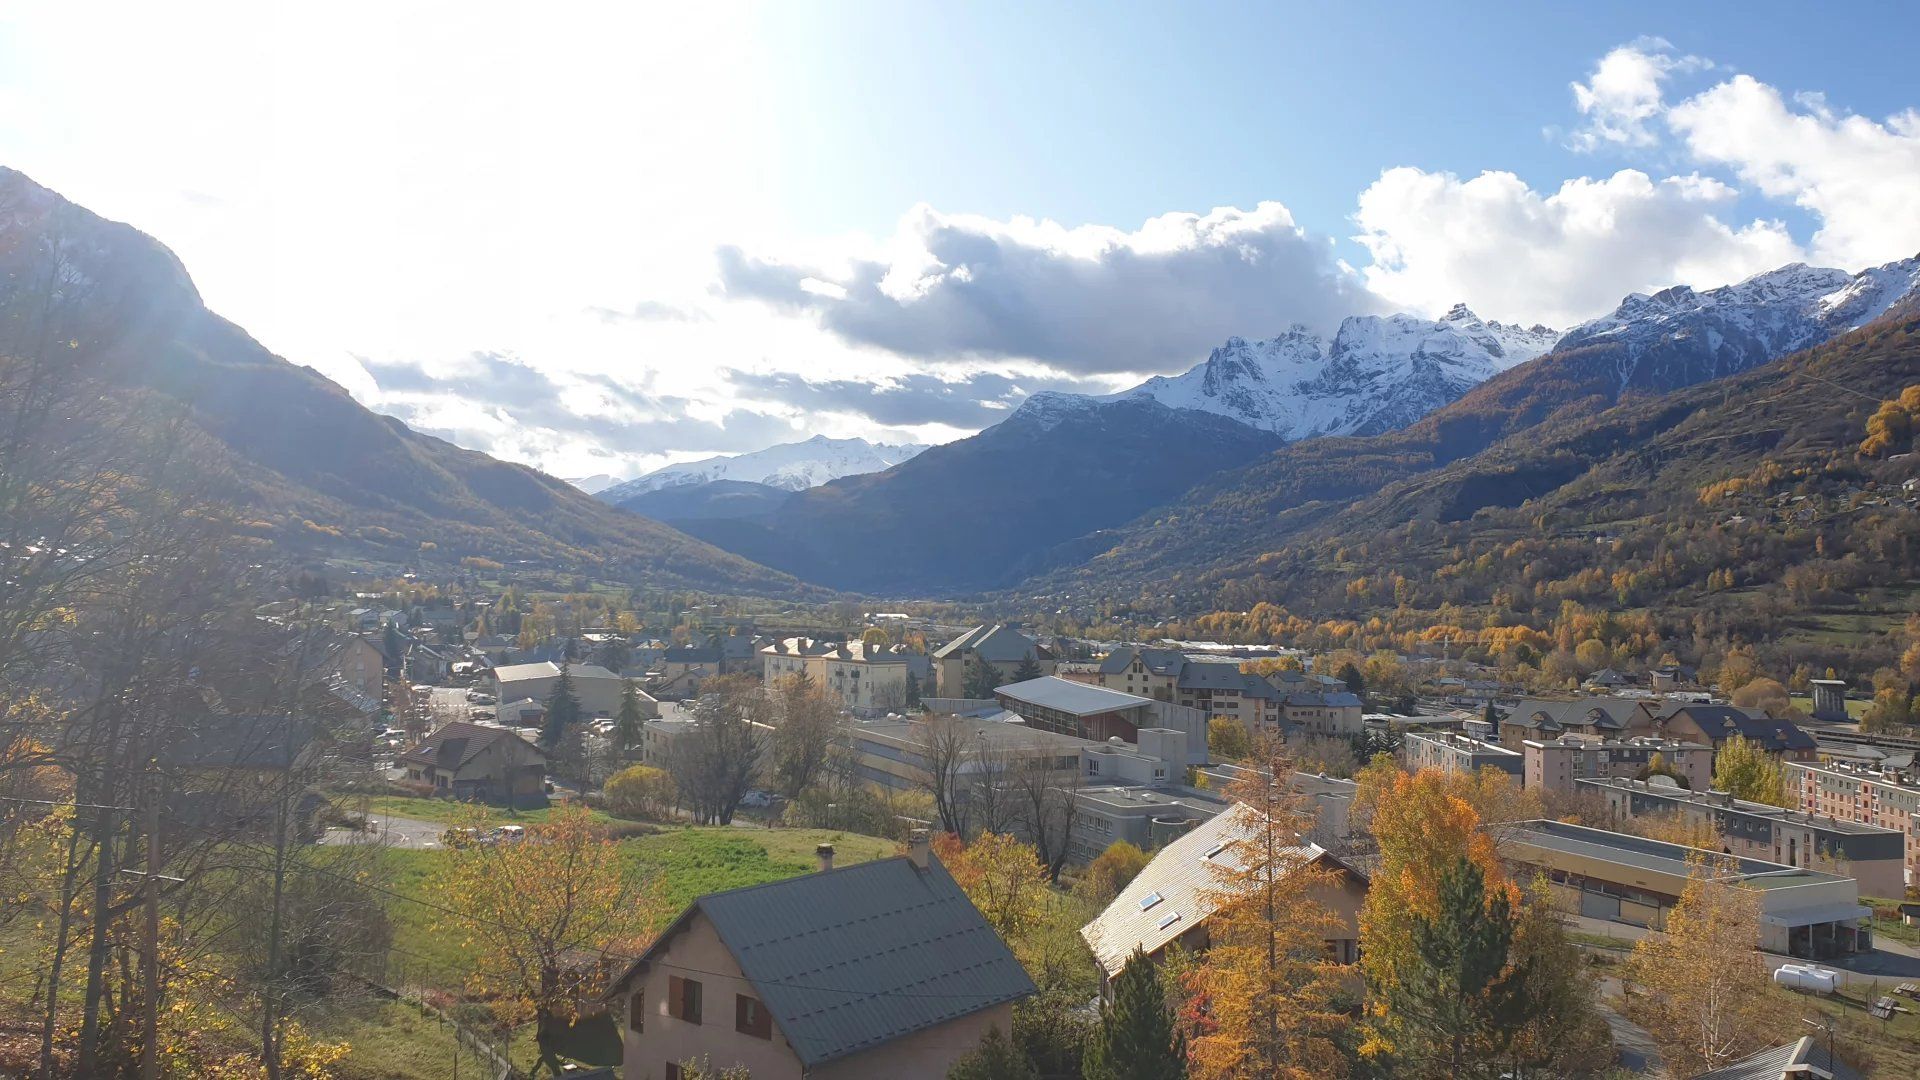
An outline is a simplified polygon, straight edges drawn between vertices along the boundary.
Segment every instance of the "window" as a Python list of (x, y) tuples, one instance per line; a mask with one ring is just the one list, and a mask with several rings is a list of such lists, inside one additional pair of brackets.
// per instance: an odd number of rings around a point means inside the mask
[(736, 995), (736, 1031), (763, 1039), (770, 1039), (771, 1035), (770, 1017), (762, 1004), (755, 998), (745, 995)]
[(644, 989), (634, 991), (629, 1000), (629, 1028), (636, 1033), (644, 1031), (644, 1017), (645, 1013), (644, 998)]
[(1139, 901), (1141, 911), (1150, 909), (1162, 901), (1162, 896), (1156, 892), (1151, 892)]
[(677, 1062), (669, 1061), (664, 1064), (663, 1074), (664, 1080), (683, 1080), (683, 1073), (680, 1066)]
[(1179, 912), (1175, 911), (1170, 913), (1161, 919), (1158, 925), (1158, 929), (1164, 930), (1180, 920), (1181, 916)]
[(698, 981), (670, 975), (668, 981), (669, 1015), (695, 1025), (702, 1023), (702, 985)]

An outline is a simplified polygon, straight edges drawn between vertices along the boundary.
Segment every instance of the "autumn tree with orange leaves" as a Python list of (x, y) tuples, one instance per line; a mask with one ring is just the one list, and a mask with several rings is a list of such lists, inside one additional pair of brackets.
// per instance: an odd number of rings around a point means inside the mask
[[(543, 1036), (575, 1017), (584, 989), (569, 976), (581, 958), (639, 954), (646, 943), (644, 935), (661, 903), (657, 880), (638, 890), (626, 879), (616, 845), (584, 806), (570, 803), (556, 807), (545, 822), (528, 826), (523, 839), (484, 843), (474, 840), (452, 844), (448, 862), (434, 883), (433, 894), (446, 910), (442, 924), (461, 935), (475, 965), (470, 987), (477, 995), (494, 996), (513, 1010), (532, 1013)], [(455, 829), (467, 828), (483, 834), (484, 816), (477, 810)]]
[(1190, 1075), (1198, 1080), (1247, 1077), (1312, 1078), (1345, 1076), (1348, 1064), (1340, 1046), (1356, 1002), (1342, 966), (1330, 959), (1326, 942), (1346, 935), (1344, 923), (1325, 901), (1338, 886), (1339, 871), (1316, 862), (1318, 851), (1305, 845), (1315, 819), (1307, 801), (1291, 789), (1292, 766), (1277, 743), (1265, 743), (1254, 752), (1260, 767), (1231, 787), (1233, 838), (1209, 861), (1216, 909), (1208, 921), (1209, 948), (1195, 968), (1181, 979), (1195, 1001), (1203, 1004), (1204, 1017), (1183, 1016), (1184, 1026), (1196, 1033), (1189, 1046)]

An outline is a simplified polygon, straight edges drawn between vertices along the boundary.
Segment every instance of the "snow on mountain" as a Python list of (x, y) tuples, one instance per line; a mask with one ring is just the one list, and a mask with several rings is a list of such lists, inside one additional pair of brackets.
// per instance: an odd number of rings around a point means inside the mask
[(598, 492), (600, 499), (616, 504), (645, 493), (669, 487), (728, 480), (754, 482), (797, 492), (840, 477), (880, 471), (913, 457), (926, 447), (918, 444), (875, 444), (859, 438), (835, 439), (817, 435), (802, 442), (782, 444), (734, 456), (719, 456), (665, 467)]
[(1175, 408), (1195, 409), (1231, 418), (1293, 440), (1328, 434), (1373, 434), (1400, 427), (1457, 398), (1485, 379), (1549, 350), (1560, 335), (1542, 326), (1527, 328), (1482, 320), (1461, 304), (1440, 319), (1428, 320), (1405, 314), (1348, 317), (1330, 341), (1297, 324), (1274, 338), (1258, 341), (1232, 337), (1199, 365), (1181, 375), (1156, 377), (1115, 397), (1149, 397)]
[(610, 474), (601, 473), (579, 478), (567, 478), (566, 482), (585, 493), (590, 494), (596, 494), (620, 482)]
[[(1920, 256), (1851, 274), (1839, 269), (1790, 264), (1731, 285), (1702, 291), (1678, 285), (1651, 295), (1637, 293), (1627, 296), (1613, 313), (1575, 327), (1558, 343), (1559, 352), (1596, 344), (1616, 346), (1622, 386), (1651, 382), (1680, 385), (1737, 372), (1822, 342), (1872, 321), (1920, 287)], [(1693, 369), (1681, 380), (1659, 369), (1682, 363)]]

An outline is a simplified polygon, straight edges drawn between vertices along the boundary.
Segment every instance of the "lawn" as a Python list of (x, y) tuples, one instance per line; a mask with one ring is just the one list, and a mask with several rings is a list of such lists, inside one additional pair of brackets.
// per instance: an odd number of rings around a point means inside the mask
[[(418, 798), (403, 796), (373, 796), (361, 797), (349, 794), (339, 797), (342, 809), (355, 813), (362, 812), (363, 802), (366, 813), (436, 822), (451, 823), (463, 819), (478, 811), (487, 823), (509, 823), (528, 824), (544, 822), (553, 810), (552, 806), (529, 810), (512, 810), (448, 799)], [(604, 823), (613, 823), (621, 820), (599, 811), (593, 811), (595, 819)]]

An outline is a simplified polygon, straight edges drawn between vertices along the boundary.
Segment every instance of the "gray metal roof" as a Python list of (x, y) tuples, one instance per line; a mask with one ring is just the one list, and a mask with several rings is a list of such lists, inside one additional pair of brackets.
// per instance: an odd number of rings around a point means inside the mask
[(1698, 1075), (1694, 1080), (1782, 1080), (1789, 1076), (1787, 1069), (1792, 1066), (1809, 1065), (1821, 1071), (1811, 1074), (1814, 1078), (1824, 1075), (1836, 1080), (1863, 1080), (1862, 1075), (1843, 1061), (1830, 1060), (1826, 1047), (1820, 1045), (1815, 1037), (1810, 1035), (1788, 1044), (1770, 1049), (1720, 1069)]
[(975, 653), (988, 661), (998, 663), (1016, 663), (1022, 660), (1041, 655), (1038, 643), (1013, 626), (1002, 624), (976, 626), (933, 653), (936, 658), (945, 658), (967, 652)]
[(1152, 699), (1052, 676), (1043, 677), (997, 687), (997, 695), (1025, 704), (1078, 716), (1084, 716), (1151, 705)]
[(1148, 673), (1158, 676), (1176, 676), (1188, 660), (1178, 650), (1127, 646), (1115, 649), (1102, 660), (1099, 670), (1103, 674), (1122, 674), (1128, 669), (1137, 656)]
[[(927, 869), (919, 869), (905, 856), (699, 897), (616, 985), (617, 990), (640, 965), (669, 952), (675, 929), (697, 911), (709, 919), (806, 1069), (875, 1047), (911, 1033), (1036, 993), (1032, 980), (936, 858), (929, 856)], [(671, 970), (670, 955), (660, 961)]]
[[(1501, 828), (1504, 838), (1515, 843), (1683, 878), (1689, 875), (1687, 856), (1697, 849), (1631, 835), (1544, 819), (1520, 822)], [(1722, 855), (1742, 879), (1765, 885), (1753, 879), (1765, 876), (1775, 883), (1791, 877), (1803, 882), (1839, 880), (1832, 876), (1813, 870), (1742, 857)]]

